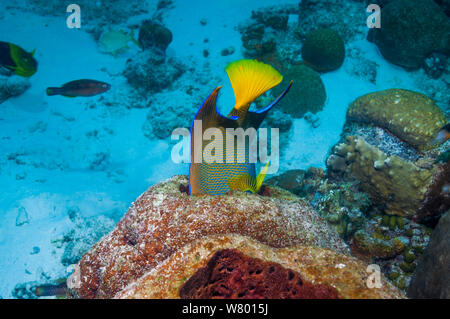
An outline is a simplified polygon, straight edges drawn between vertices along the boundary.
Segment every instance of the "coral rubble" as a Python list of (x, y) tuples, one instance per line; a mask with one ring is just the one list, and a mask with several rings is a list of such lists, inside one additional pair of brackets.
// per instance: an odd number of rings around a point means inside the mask
[(167, 88), (185, 72), (185, 66), (181, 62), (174, 58), (166, 59), (165, 55), (159, 50), (147, 50), (138, 53), (134, 58), (127, 60), (127, 65), (123, 73), (130, 85), (134, 87), (138, 92), (144, 96), (152, 93), (159, 92)]

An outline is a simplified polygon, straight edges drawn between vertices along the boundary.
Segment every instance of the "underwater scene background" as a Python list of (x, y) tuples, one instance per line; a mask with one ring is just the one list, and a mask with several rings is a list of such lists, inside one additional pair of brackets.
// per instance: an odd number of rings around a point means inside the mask
[[(78, 0), (82, 27), (68, 27), (78, 20), (65, 10), (71, 2), (56, 0), (3, 0), (0, 6), (0, 298), (110, 297), (165, 298), (181, 297), (286, 298), (397, 298), (450, 298), (450, 174), (449, 163), (450, 69), (447, 61), (450, 50), (450, 2), (439, 0), (246, 0), (191, 1), (175, 0)], [(221, 114), (229, 114), (236, 100), (224, 67), (241, 59), (257, 59), (277, 69), (283, 77), (282, 83), (258, 98), (250, 109), (260, 110), (268, 105), (293, 81), (290, 91), (268, 114), (261, 126), (280, 128), (279, 171), (268, 174), (258, 195), (236, 191), (222, 196), (188, 196), (189, 163), (174, 163), (171, 154), (177, 141), (170, 138), (174, 128), (189, 128), (198, 109), (216, 87), (223, 85), (216, 104)], [(381, 275), (382, 288), (371, 289), (364, 279), (371, 274), (366, 265), (378, 265)], [(381, 8), (381, 28), (376, 28), (372, 10), (366, 10), (371, 3)], [(234, 270), (250, 273), (239, 287), (230, 279)], [(66, 280), (72, 273), (83, 279), (67, 289)], [(263, 269), (263, 276), (253, 277), (254, 267)], [(214, 273), (220, 278), (221, 288), (211, 279)], [(281, 285), (277, 288), (266, 285), (276, 279)], [(227, 264), (230, 274), (219, 272)]]

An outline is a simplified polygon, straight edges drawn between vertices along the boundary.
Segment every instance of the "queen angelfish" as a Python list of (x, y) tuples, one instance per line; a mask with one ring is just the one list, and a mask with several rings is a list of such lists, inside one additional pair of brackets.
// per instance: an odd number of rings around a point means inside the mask
[(211, 142), (203, 139), (205, 131), (210, 128), (216, 128), (224, 134), (227, 128), (234, 129), (242, 128), (244, 130), (251, 128), (258, 129), (270, 109), (279, 102), (288, 91), (293, 82), (289, 85), (277, 99), (264, 109), (254, 112), (248, 110), (254, 100), (281, 82), (283, 78), (281, 74), (270, 65), (254, 60), (243, 59), (229, 64), (225, 69), (230, 80), (235, 96), (236, 104), (227, 117), (220, 114), (216, 107), (216, 102), (220, 87), (216, 88), (203, 103), (195, 116), (191, 129), (191, 160), (189, 176), (189, 190), (191, 195), (207, 194), (212, 195), (222, 195), (231, 190), (241, 190), (246, 192), (257, 193), (261, 186), (268, 168), (268, 162), (257, 177), (255, 171), (255, 163), (249, 160), (249, 142), (244, 146), (234, 143), (234, 148), (232, 152), (227, 152), (226, 141), (229, 137), (225, 137), (219, 147), (210, 153), (223, 159), (220, 163), (204, 155)]

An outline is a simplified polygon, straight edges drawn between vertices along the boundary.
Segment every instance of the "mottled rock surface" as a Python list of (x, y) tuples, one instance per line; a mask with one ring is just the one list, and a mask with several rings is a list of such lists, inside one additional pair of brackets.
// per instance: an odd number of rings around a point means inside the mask
[(431, 140), (435, 137), (438, 132), (447, 122), (445, 115), (433, 101), (425, 95), (413, 91), (401, 89), (390, 89), (364, 95), (356, 99), (349, 107), (347, 114), (347, 120), (364, 123), (374, 124), (387, 130), (402, 140), (408, 143), (419, 150), (429, 149)]
[(219, 196), (210, 196), (192, 197), (179, 190), (185, 188), (188, 183), (187, 176), (176, 176), (169, 180), (154, 186), (139, 197), (113, 231), (96, 244), (79, 262), (81, 286), (70, 291), (72, 296), (83, 298), (110, 298), (166, 260), (186, 245), (207, 236), (233, 233), (252, 239), (275, 248), (289, 247), (299, 245), (327, 248), (342, 254), (348, 253), (348, 247), (317, 213), (311, 208), (309, 204), (288, 192), (272, 186), (264, 191), (271, 196), (252, 195), (240, 192)]
[(402, 216), (417, 222), (426, 222), (437, 218), (449, 208), (450, 202), (442, 190), (444, 185), (450, 181), (448, 163), (439, 163), (437, 160), (444, 149), (433, 143), (434, 138), (439, 130), (448, 121), (444, 113), (425, 95), (412, 91), (400, 89), (391, 89), (363, 95), (352, 102), (348, 108), (346, 121), (340, 142), (334, 146), (326, 162), (330, 174), (358, 180), (361, 184), (361, 189), (370, 195), (372, 202), (390, 215)]
[(390, 62), (401, 66), (407, 69), (416, 69), (422, 66), (425, 60), (432, 52), (439, 52), (448, 55), (450, 52), (450, 23), (444, 11), (437, 3), (432, 0), (398, 0), (391, 1), (383, 7), (381, 22), (383, 27), (370, 29), (368, 39), (376, 44), (385, 58)]
[(431, 237), (429, 244), (424, 253), (419, 260), (408, 290), (408, 296), (411, 298), (435, 298), (450, 299), (450, 212), (446, 212), (441, 218)]
[[(234, 234), (228, 234), (205, 237), (184, 247), (116, 295), (115, 298), (165, 298), (196, 297), (188, 294), (194, 290), (198, 292), (202, 290), (198, 285), (199, 281), (205, 284), (211, 279), (210, 267), (222, 262), (217, 260), (217, 254), (222, 255), (224, 250), (233, 250), (235, 259), (240, 258), (241, 262), (237, 264), (228, 263), (226, 269), (216, 269), (217, 279), (222, 280), (223, 285), (222, 289), (209, 291), (217, 294), (215, 298), (224, 298), (230, 294), (237, 298), (260, 298), (264, 292), (278, 290), (278, 298), (404, 298), (404, 295), (381, 276), (381, 288), (368, 288), (366, 284), (368, 276), (367, 265), (356, 258), (327, 249), (318, 247), (298, 246), (283, 248), (275, 248), (261, 243), (251, 238)], [(276, 288), (267, 283), (267, 288), (257, 285), (272, 274), (278, 275), (277, 283), (280, 287)], [(224, 282), (223, 277), (232, 277), (233, 286), (242, 290), (229, 291), (225, 288), (230, 287), (230, 281)], [(240, 269), (249, 267), (249, 274), (237, 272), (236, 268)], [(242, 278), (247, 278), (253, 285), (246, 285)]]
[(434, 159), (423, 155), (413, 160), (382, 150), (380, 145), (375, 144), (367, 136), (349, 135), (336, 145), (327, 160), (327, 166), (332, 174), (340, 175), (346, 178), (355, 179), (361, 182), (361, 189), (370, 195), (371, 199), (374, 204), (382, 206), (387, 214), (400, 216), (417, 221), (421, 221), (438, 216), (447, 210), (450, 204), (449, 200), (442, 191), (442, 187), (449, 181), (449, 164), (433, 163)]

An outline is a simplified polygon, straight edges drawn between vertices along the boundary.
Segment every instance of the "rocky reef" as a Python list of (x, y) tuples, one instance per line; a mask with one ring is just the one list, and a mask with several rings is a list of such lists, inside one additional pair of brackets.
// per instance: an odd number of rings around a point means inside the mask
[(448, 163), (435, 163), (437, 156), (442, 150), (433, 147), (430, 142), (433, 137), (446, 122), (445, 116), (441, 110), (434, 105), (432, 101), (422, 94), (403, 90), (394, 89), (370, 94), (359, 98), (349, 106), (347, 120), (341, 140), (333, 149), (327, 160), (327, 165), (332, 173), (360, 180), (363, 190), (369, 193), (374, 204), (383, 205), (387, 214), (401, 216), (420, 222), (440, 215), (448, 209), (449, 203), (442, 192), (442, 188), (449, 179)]
[(137, 90), (141, 95), (146, 96), (152, 93), (160, 92), (168, 87), (185, 72), (185, 65), (178, 60), (174, 58), (167, 59), (164, 53), (158, 48), (153, 50), (149, 49), (141, 52), (131, 59), (127, 60), (127, 65), (123, 73), (123, 74), (127, 79), (129, 84)]
[(184, 101), (184, 103), (168, 103), (167, 107), (163, 109), (151, 109), (148, 113), (145, 121), (142, 127), (142, 130), (145, 136), (150, 139), (154, 138), (163, 139), (169, 138), (174, 129), (179, 128), (189, 128), (192, 120), (190, 117), (201, 104), (202, 101), (184, 92), (177, 91), (175, 92), (162, 92), (157, 95), (156, 98), (161, 99), (167, 99), (167, 101)]
[[(402, 298), (403, 294), (382, 277), (382, 289), (366, 288), (367, 264), (348, 255), (348, 247), (307, 202), (289, 192), (274, 186), (266, 186), (261, 196), (237, 192), (215, 197), (207, 196), (193, 197), (186, 194), (188, 180), (186, 176), (176, 176), (171, 179), (154, 186), (138, 198), (114, 230), (93, 247), (79, 262), (80, 273), (72, 275), (79, 285), (68, 292), (71, 297), (86, 298), (164, 298), (201, 297), (224, 298), (232, 296), (239, 298), (259, 297), (294, 298)], [(275, 276), (279, 277), (280, 286), (267, 285)], [(244, 284), (241, 276), (249, 278)], [(217, 278), (223, 285), (214, 284)], [(243, 269), (248, 270), (248, 274), (241, 273)]]
[[(329, 183), (342, 186), (348, 183), (357, 183), (359, 192), (367, 194), (370, 200), (368, 207), (363, 213), (356, 230), (344, 239), (351, 246), (352, 254), (366, 261), (379, 264), (388, 278), (400, 289), (407, 291), (413, 273), (419, 263), (418, 259), (426, 250), (432, 230), (438, 220), (450, 207), (450, 199), (445, 189), (450, 179), (448, 162), (439, 160), (445, 153), (445, 146), (439, 146), (432, 143), (432, 139), (447, 121), (443, 112), (426, 95), (406, 90), (393, 89), (365, 95), (355, 100), (348, 108), (347, 117), (340, 140), (332, 149), (326, 161)], [(346, 217), (355, 205), (350, 202), (338, 203), (342, 206), (340, 209)]]
[(360, 22), (366, 20), (365, 7), (361, 2), (360, 6), (353, 1), (327, 0), (329, 1), (313, 0), (304, 0), (299, 3), (298, 8), (298, 24), (297, 33), (301, 39), (305, 38), (307, 34), (316, 29), (321, 28), (328, 28), (334, 30), (342, 37), (345, 42), (363, 37), (366, 30), (365, 24)]
[(286, 189), (308, 201), (318, 213), (339, 235), (350, 247), (352, 255), (371, 264), (376, 264), (391, 282), (404, 291), (407, 289), (413, 272), (418, 264), (418, 259), (424, 252), (428, 244), (432, 230), (424, 225), (415, 222), (403, 217), (385, 214), (383, 208), (373, 205), (369, 195), (363, 191), (361, 182), (354, 180), (347, 180), (340, 178), (335, 179), (335, 175), (330, 169), (327, 173), (320, 169), (311, 168), (307, 170), (292, 170), (267, 180), (268, 185), (275, 185)]
[(172, 41), (173, 36), (171, 31), (166, 27), (160, 23), (156, 21), (148, 19), (143, 21), (140, 27), (139, 32), (138, 39), (142, 49), (145, 50), (151, 48), (159, 48), (164, 52)]
[(68, 209), (68, 216), (74, 227), (64, 233), (61, 237), (55, 238), (52, 241), (56, 248), (64, 248), (64, 252), (61, 257), (61, 263), (65, 266), (76, 264), (81, 258), (98, 240), (114, 228), (115, 224), (114, 220), (102, 215), (91, 218), (83, 218), (78, 207), (72, 207)]
[(392, 63), (399, 65), (407, 69), (417, 69), (423, 66), (427, 58), (432, 54), (437, 53), (441, 53), (447, 56), (450, 54), (450, 23), (444, 11), (434, 0), (394, 0), (383, 6), (382, 23), (382, 28), (375, 28), (371, 29), (368, 35), (368, 39), (376, 44), (385, 58)]
[(431, 237), (430, 242), (426, 250), (419, 260), (415, 271), (408, 289), (408, 296), (411, 298), (439, 298), (446, 299), (450, 298), (450, 277), (448, 276), (450, 261), (450, 212), (448, 212), (441, 217)]
[(287, 190), (308, 201), (324, 220), (338, 233), (340, 237), (346, 240), (350, 239), (357, 230), (361, 229), (366, 221), (366, 217), (368, 210), (371, 206), (371, 202), (369, 196), (360, 189), (359, 184), (357, 181), (338, 183), (328, 178), (325, 172), (321, 169), (311, 167), (307, 170), (291, 170), (267, 180), (268, 184), (280, 187)]

